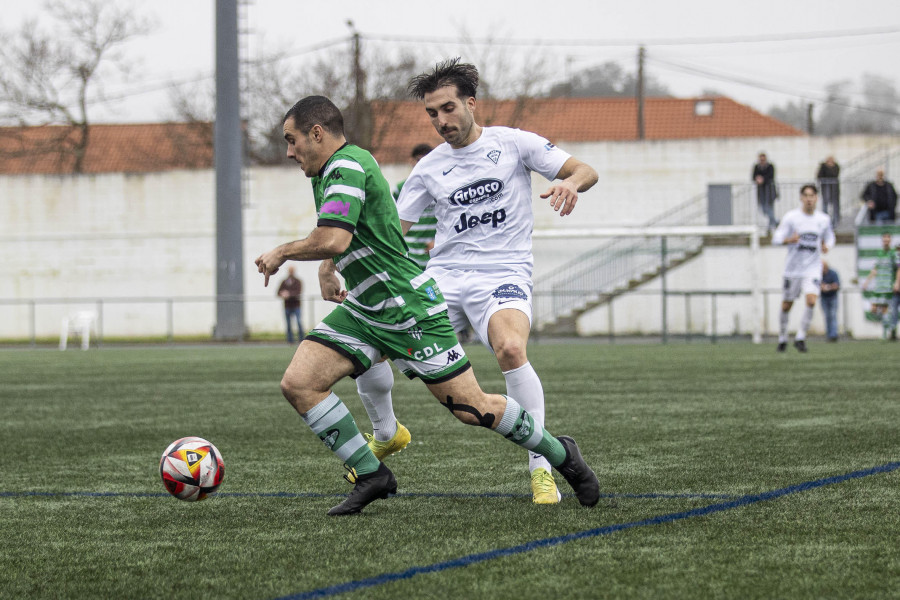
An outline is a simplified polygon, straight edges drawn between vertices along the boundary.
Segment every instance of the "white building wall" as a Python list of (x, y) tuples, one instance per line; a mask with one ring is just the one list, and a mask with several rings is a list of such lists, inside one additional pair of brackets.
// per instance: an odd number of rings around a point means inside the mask
[[(0, 339), (55, 335), (62, 317), (82, 308), (101, 309), (104, 336), (165, 335), (170, 325), (176, 335), (209, 336), (214, 325), (215, 183), (213, 171), (178, 171), (153, 174), (112, 174), (81, 176), (0, 176)], [(835, 138), (708, 139), (700, 140), (566, 144), (564, 149), (598, 169), (601, 182), (581, 197), (575, 214), (562, 219), (538, 197), (548, 183), (535, 176), (534, 199), (537, 229), (636, 225), (701, 193), (713, 182), (748, 181), (757, 152), (764, 149), (777, 166), (779, 178), (811, 179), (820, 160), (832, 153), (842, 162), (883, 144), (898, 144), (898, 139), (881, 136), (846, 136)], [(304, 237), (316, 224), (310, 184), (297, 167), (251, 168), (244, 217), (244, 272), (248, 327), (253, 331), (281, 331), (283, 318), (272, 284), (266, 289), (252, 262), (257, 255), (283, 242)], [(579, 252), (598, 244), (588, 240), (541, 240), (535, 243), (536, 277), (553, 270)], [(715, 272), (731, 261), (726, 249), (715, 249), (685, 268), (685, 275), (672, 272), (672, 282), (687, 276), (696, 285), (720, 287)], [(318, 298), (317, 264), (299, 263), (296, 270), (306, 285), (305, 323), (309, 328), (331, 308)], [(655, 328), (638, 296), (615, 306), (616, 327), (631, 331)], [(407, 175), (407, 166), (389, 165), (382, 169), (392, 185)], [(587, 334), (603, 329), (586, 317), (581, 325)], [(851, 273), (852, 257), (836, 265), (842, 274)], [(771, 267), (776, 277), (765, 285), (778, 286), (779, 267)]]

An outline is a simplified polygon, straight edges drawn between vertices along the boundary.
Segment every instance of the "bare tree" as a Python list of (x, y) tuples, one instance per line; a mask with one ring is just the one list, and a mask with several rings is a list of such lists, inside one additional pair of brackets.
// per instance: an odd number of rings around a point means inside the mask
[[(825, 86), (826, 100), (822, 103), (813, 129), (817, 135), (835, 135), (861, 133), (900, 133), (900, 112), (896, 109), (900, 102), (900, 95), (894, 83), (885, 78), (866, 73), (862, 77), (861, 92), (855, 95), (863, 100), (854, 102), (854, 83), (850, 80), (843, 80), (829, 83)], [(807, 117), (805, 102), (799, 101), (771, 108), (768, 114), (804, 130)]]
[[(637, 75), (627, 71), (616, 62), (610, 61), (599, 65), (586, 68), (576, 72), (566, 81), (554, 85), (550, 90), (549, 96), (556, 97), (634, 97), (637, 84)], [(671, 95), (668, 88), (651, 76), (645, 76), (644, 85), (644, 92), (646, 96), (653, 96), (662, 97)]]
[[(284, 50), (269, 53), (262, 58), (248, 63), (242, 88), (242, 115), (244, 122), (246, 156), (251, 164), (280, 164), (284, 162), (283, 134), (281, 120), (287, 108), (302, 97), (310, 95), (328, 96), (344, 113), (347, 139), (374, 152), (389, 133), (390, 115), (381, 114), (378, 125), (361, 132), (353, 110), (355, 95), (355, 79), (352, 50), (348, 45), (321, 51), (305, 60), (292, 57)], [(363, 110), (371, 111), (371, 102), (382, 100), (405, 99), (407, 82), (423, 65), (411, 52), (393, 52), (386, 48), (373, 48), (364, 43), (361, 65), (365, 81)], [(208, 122), (215, 119), (214, 91), (209, 83), (175, 87), (170, 93), (171, 111), (176, 119), (192, 122)]]
[(45, 153), (50, 152), (59, 153), (60, 164), (66, 162), (67, 157), (72, 159), (72, 172), (81, 172), (90, 137), (89, 107), (93, 98), (103, 100), (103, 78), (126, 74), (128, 65), (120, 50), (129, 40), (150, 31), (150, 24), (133, 11), (103, 0), (50, 0), (45, 5), (47, 13), (58, 24), (48, 30), (41, 29), (35, 21), (29, 21), (17, 32), (3, 34), (7, 41), (0, 48), (0, 121), (21, 126), (32, 125), (61, 124), (70, 126), (57, 140), (50, 140), (46, 148), (28, 148), (24, 151)]

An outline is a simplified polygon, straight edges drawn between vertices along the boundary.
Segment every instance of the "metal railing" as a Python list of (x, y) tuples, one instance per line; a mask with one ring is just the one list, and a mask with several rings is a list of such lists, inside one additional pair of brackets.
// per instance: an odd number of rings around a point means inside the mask
[[(778, 321), (783, 290), (779, 288), (761, 289), (761, 310), (753, 311), (753, 294), (752, 290), (668, 290), (664, 288), (632, 290), (626, 298), (614, 299), (603, 306), (589, 333), (594, 337), (605, 338), (612, 344), (619, 338), (656, 338), (665, 343), (674, 338), (690, 341), (694, 339), (708, 339), (712, 344), (722, 338), (753, 338), (753, 326), (749, 317), (755, 313), (761, 316), (761, 337), (778, 336)], [(840, 309), (838, 323), (839, 335), (850, 338), (853, 334), (851, 312), (858, 303), (848, 301), (861, 299), (862, 290), (849, 286), (838, 291)], [(559, 301), (549, 293), (534, 293), (535, 311), (541, 305)], [(791, 334), (795, 331), (803, 303), (798, 301), (794, 306)], [(546, 336), (535, 325), (532, 334), (537, 341)], [(634, 308), (634, 304), (643, 301), (647, 309)], [(575, 290), (569, 293), (578, 294), (587, 292)], [(822, 309), (818, 305), (815, 312), (820, 313)], [(584, 335), (578, 331), (573, 335)]]
[[(537, 279), (535, 283), (535, 294), (552, 294), (555, 300), (552, 304), (535, 313), (536, 322), (544, 324), (563, 316), (567, 316), (604, 296), (628, 289), (632, 281), (638, 281), (646, 275), (658, 272), (662, 265), (669, 266), (702, 247), (702, 237), (678, 237), (676, 243), (636, 238), (614, 239), (587, 253), (582, 254), (558, 268), (550, 275)], [(644, 223), (642, 227), (696, 224), (705, 224), (706, 208), (706, 195), (698, 195)], [(591, 290), (586, 294), (574, 294), (575, 290)]]
[[(283, 303), (269, 295), (220, 297), (205, 295), (190, 296), (127, 297), (73, 297), (14, 299), (0, 299), (0, 340), (34, 346), (41, 340), (50, 340), (61, 334), (61, 321), (77, 312), (90, 312), (93, 316), (91, 339), (92, 345), (101, 346), (107, 338), (174, 342), (178, 338), (202, 339), (213, 336), (217, 302), (244, 302), (247, 327), (247, 339), (262, 339), (285, 334)], [(327, 314), (335, 305), (316, 296), (303, 296), (302, 301), (302, 317), (305, 328), (311, 327)]]
[[(627, 297), (615, 298), (600, 308), (594, 323), (604, 322), (605, 327), (594, 327), (597, 335), (613, 341), (617, 338), (655, 336), (666, 342), (671, 338), (690, 340), (706, 338), (713, 342), (725, 337), (750, 337), (753, 333), (752, 314), (760, 315), (762, 336), (776, 335), (782, 292), (780, 288), (763, 289), (759, 297), (762, 306), (754, 310), (752, 290), (638, 289), (630, 291)], [(148, 298), (48, 298), (24, 300), (0, 300), (0, 318), (6, 318), (10, 310), (24, 310), (26, 317), (21, 334), (0, 336), (7, 343), (32, 347), (42, 344), (55, 344), (59, 329), (59, 315), (72, 313), (72, 309), (90, 307), (97, 315), (96, 326), (91, 336), (92, 346), (99, 347), (110, 341), (130, 343), (175, 343), (179, 341), (213, 341), (212, 329), (217, 299), (211, 296)], [(284, 321), (280, 303), (267, 296), (243, 297), (250, 318), (247, 341), (282, 340), (284, 333)], [(851, 312), (861, 306), (862, 291), (855, 287), (847, 287), (840, 290), (841, 317), (839, 321), (841, 335), (853, 335)], [(303, 318), (306, 330), (318, 323), (335, 305), (306, 295), (303, 299)], [(587, 295), (591, 290), (569, 290), (565, 292), (535, 292), (534, 307), (536, 313), (546, 305), (562, 302), (562, 295)], [(136, 332), (116, 314), (124, 311), (131, 314), (140, 313), (142, 330)], [(543, 337), (535, 320), (533, 335), (536, 341)], [(801, 308), (799, 303), (794, 310), (795, 325)], [(198, 316), (204, 327), (197, 328)], [(179, 313), (188, 313), (186, 318), (180, 318)]]

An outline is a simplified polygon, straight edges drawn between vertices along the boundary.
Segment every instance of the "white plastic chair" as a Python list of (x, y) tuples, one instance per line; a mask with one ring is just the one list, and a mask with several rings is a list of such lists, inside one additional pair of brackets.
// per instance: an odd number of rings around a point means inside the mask
[(81, 335), (81, 350), (88, 350), (90, 343), (90, 334), (97, 320), (97, 314), (91, 311), (81, 311), (72, 316), (66, 316), (62, 320), (59, 348), (62, 351), (66, 350), (70, 331)]

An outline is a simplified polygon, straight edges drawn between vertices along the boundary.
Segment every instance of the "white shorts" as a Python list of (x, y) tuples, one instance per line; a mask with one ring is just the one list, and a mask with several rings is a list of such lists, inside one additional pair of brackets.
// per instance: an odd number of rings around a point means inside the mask
[(470, 326), (482, 343), (490, 349), (488, 338), (488, 323), (493, 314), (504, 309), (517, 309), (526, 315), (530, 324), (532, 320), (532, 300), (533, 284), (527, 276), (511, 271), (450, 270), (438, 267), (426, 269), (426, 273), (435, 280), (449, 308), (449, 317), (455, 332), (461, 332)]
[(792, 302), (798, 298), (801, 294), (805, 296), (810, 294), (818, 296), (820, 292), (820, 282), (819, 278), (805, 277), (785, 277), (783, 281), (783, 301)]

